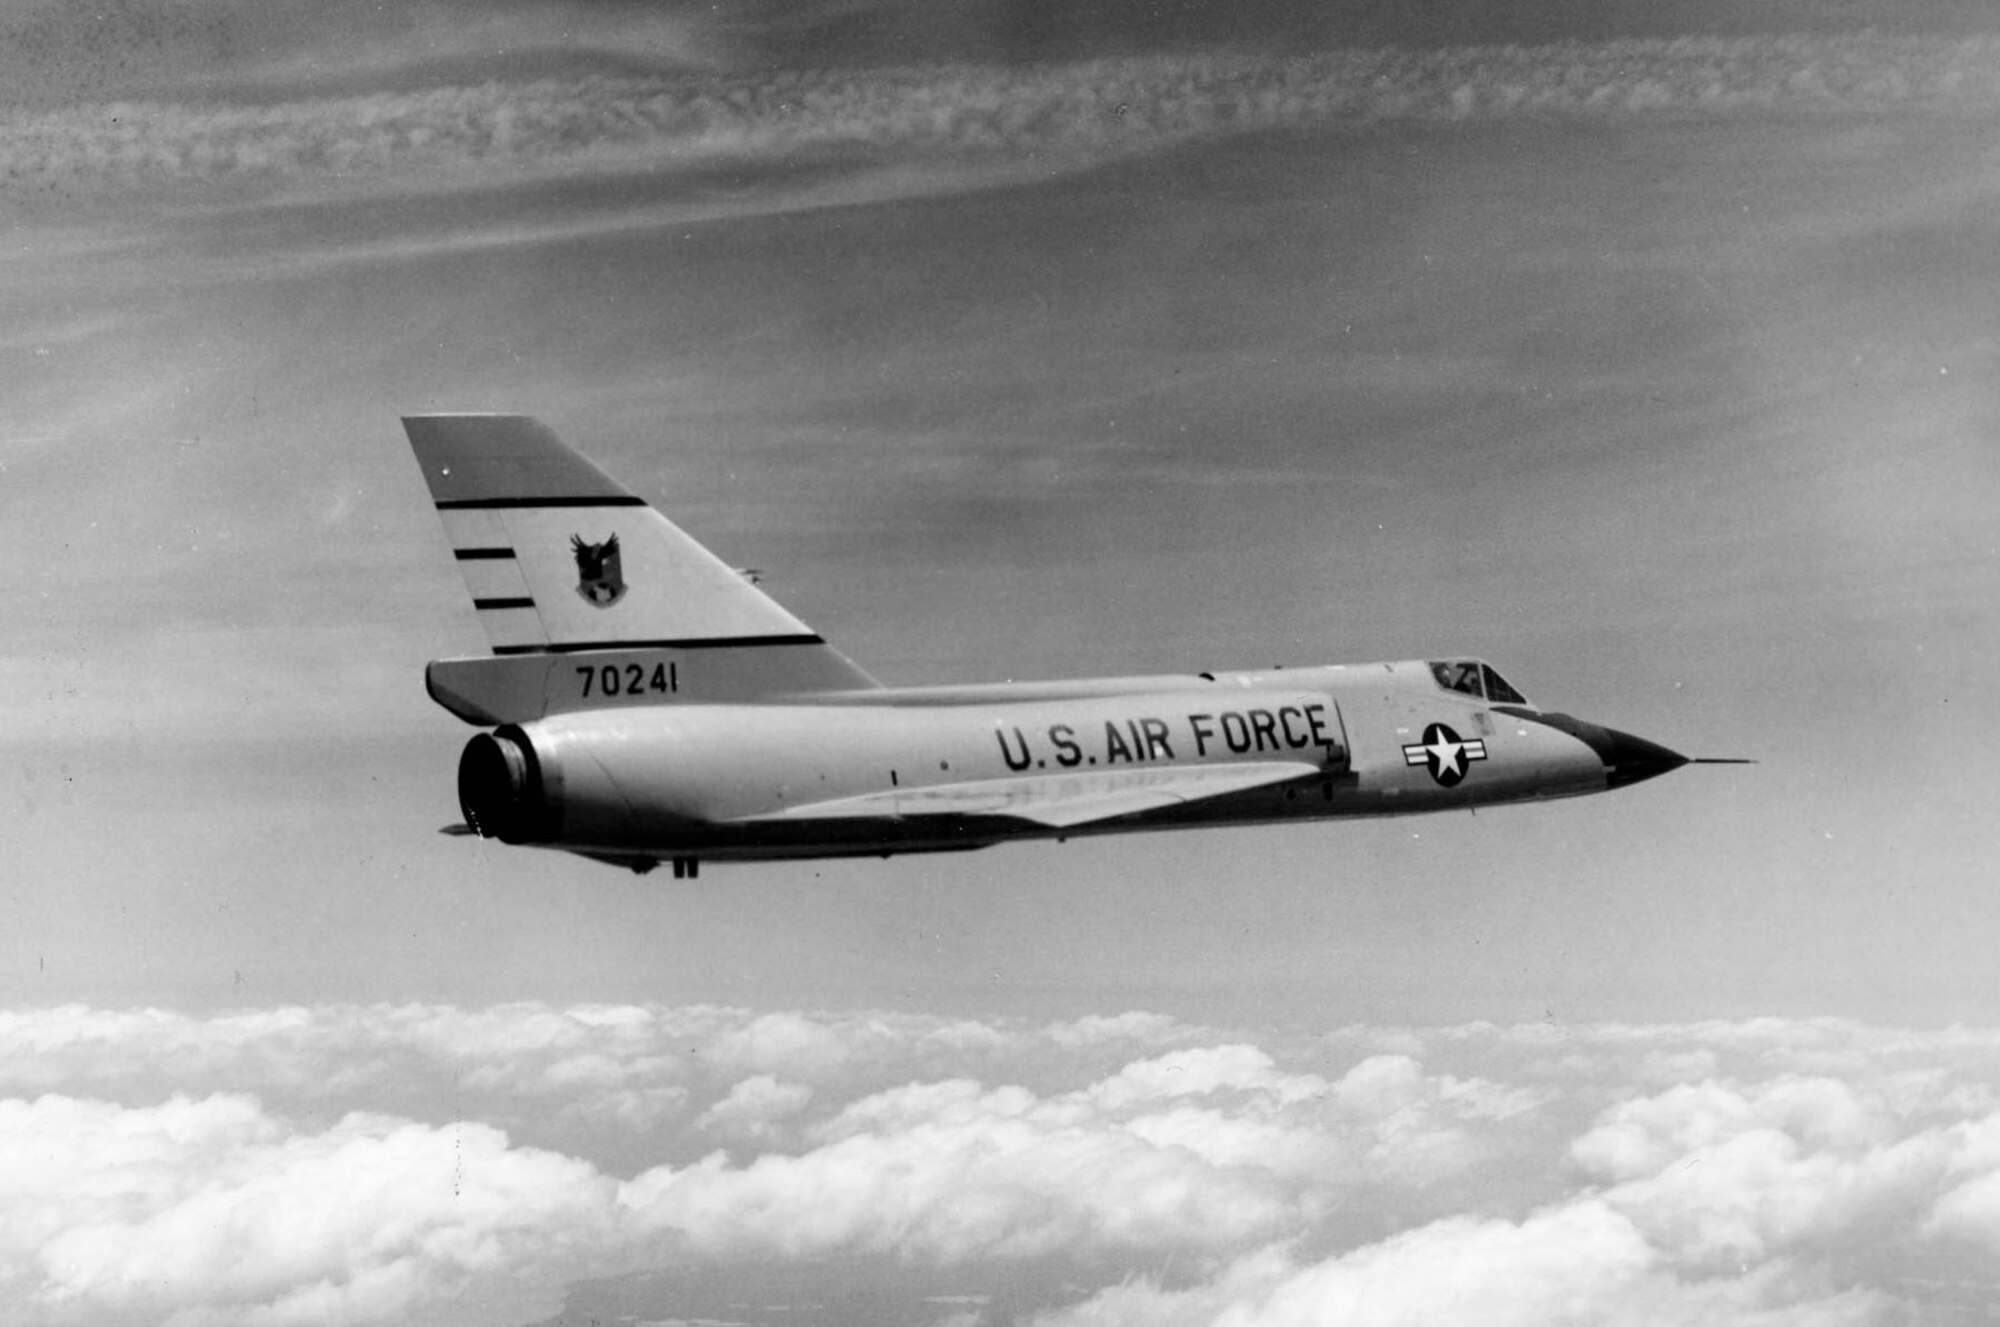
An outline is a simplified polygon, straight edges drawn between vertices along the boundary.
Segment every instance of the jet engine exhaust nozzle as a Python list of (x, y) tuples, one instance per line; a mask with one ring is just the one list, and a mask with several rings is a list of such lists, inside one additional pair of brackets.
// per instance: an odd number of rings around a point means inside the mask
[(509, 843), (531, 842), (543, 838), (551, 829), (539, 763), (525, 734), (511, 724), (490, 733), (481, 733), (469, 740), (462, 753), (458, 771), (458, 794), (465, 823), (479, 835)]

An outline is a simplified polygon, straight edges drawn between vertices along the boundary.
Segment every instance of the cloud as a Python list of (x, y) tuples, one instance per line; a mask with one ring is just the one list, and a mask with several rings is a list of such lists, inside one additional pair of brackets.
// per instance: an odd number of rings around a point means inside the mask
[(773, 1085), (758, 1108), (774, 1123), (780, 1101), (810, 1099), (818, 1087), (839, 1088), (842, 1101), (918, 1077), (974, 1072), (1014, 1075), (1094, 1073), (1126, 1062), (1136, 1053), (1198, 1038), (1202, 1031), (1158, 1016), (1040, 1025), (887, 1014), (765, 1013), (714, 1006), (621, 1006), (520, 1003), (473, 1009), (421, 1004), (289, 1006), (194, 1015), (162, 1009), (104, 1010), (75, 1006), (0, 1012), (0, 1093), (78, 1092), (137, 1104), (166, 1091), (221, 1092), (248, 1089), (294, 1110), (323, 1110), (329, 1101), (409, 1114), (446, 1101), (555, 1142), (617, 1157), (669, 1126), (691, 1125), (690, 1159), (713, 1145), (702, 1129), (748, 1121), (763, 1080)]
[(1219, 1167), (1182, 1148), (1157, 1145), (1111, 1124), (1057, 1119), (1016, 1090), (973, 1095), (970, 1091), (927, 1099), (944, 1118), (851, 1134), (794, 1156), (767, 1154), (738, 1167), (716, 1154), (690, 1167), (649, 1171), (628, 1184), (623, 1195), (646, 1229), (674, 1233), (698, 1252), (728, 1258), (888, 1254), (937, 1262), (1043, 1257), (1063, 1250), (1075, 1253), (1221, 1248), (1293, 1229), (1300, 1216), (1299, 1197), (1273, 1176), (1247, 1167)]
[(1366, 1322), (1372, 1327), (1539, 1327), (1554, 1323), (1633, 1327), (1841, 1327), (1890, 1322), (1893, 1305), (1879, 1292), (1831, 1289), (1822, 1279), (1779, 1264), (1708, 1280), (1682, 1280), (1661, 1269), (1656, 1253), (1629, 1220), (1599, 1201), (1584, 1199), (1515, 1221), (1452, 1217), (1302, 1268), (1281, 1252), (1268, 1250), (1233, 1263), (1217, 1277), (1188, 1289), (1169, 1291), (1145, 1280), (1102, 1292), (1078, 1306), (1037, 1318), (1037, 1327), (1185, 1327), (1221, 1322), (1231, 1327), (1304, 1327), (1331, 1322)]
[(1919, 1228), (1972, 1230), (1957, 1223), (1958, 1204), (1937, 1199), (1954, 1174), (1984, 1171), (1989, 1163), (1974, 1141), (1996, 1114), (1971, 1124), (1938, 1102), (1882, 1084), (1785, 1075), (1753, 1086), (1708, 1080), (1617, 1105), (1571, 1145), (1571, 1157), (1591, 1179), (1610, 1182), (1603, 1200), (1631, 1218), (1666, 1259), (1681, 1267), (1707, 1273), (1781, 1257), (1808, 1255), (1834, 1262)]
[(594, 1260), (590, 1251), (614, 1248), (615, 1184), (575, 1159), (511, 1146), (503, 1133), (478, 1123), (437, 1127), (357, 1113), (317, 1131), (275, 1119), (250, 1096), (179, 1097), (143, 1109), (54, 1095), (0, 1104), (0, 1167), (11, 1179), (0, 1199), (0, 1265), (12, 1319), (57, 1322), (149, 1321), (256, 1322), (392, 1321), (457, 1294), (475, 1278), (545, 1294)]
[[(892, 1014), (518, 1003), (473, 1010), (434, 1005), (282, 1007), (210, 1014), (68, 1007), (0, 1013), (0, 1318), (57, 1322), (478, 1322), (497, 1303), (556, 1306), (566, 1285), (674, 1266), (750, 1283), (773, 1268), (851, 1265), (909, 1289), (911, 1322), (960, 1309), (931, 1299), (1026, 1266), (1053, 1268), (1043, 1325), (1263, 1323), (1891, 1324), (1985, 1302), (2000, 1227), (2000, 1035), (1972, 1028), (1910, 1033), (1831, 1020), (1580, 1027), (1342, 1028), (1323, 1033), (1221, 1034), (1146, 1014), (1044, 1024)], [(717, 1317), (677, 1300), (638, 1317)], [(920, 1268), (985, 1277), (953, 1286)]]
[(764, 1142), (775, 1138), (782, 1122), (803, 1110), (813, 1097), (813, 1089), (802, 1084), (783, 1082), (767, 1074), (761, 1074), (735, 1084), (723, 1100), (712, 1106), (695, 1121), (697, 1127), (753, 1142)]
[(742, 56), (731, 24), (719, 23), (710, 7), (667, 0), (633, 4), (569, 0), (417, 0), (393, 6), (346, 0), (136, 0), (85, 12), (56, 0), (11, 0), (0, 11), (0, 97), (13, 104), (45, 104), (143, 89), (190, 88), (210, 99), (218, 92), (296, 95), (403, 81), (442, 71), (490, 78), (525, 68), (577, 65), (629, 70), (705, 67)]
[(248, 104), (124, 101), (8, 115), (0, 142), (0, 182), (14, 187), (129, 187), (163, 183), (257, 183), (346, 194), (386, 187), (429, 190), (576, 174), (643, 175), (650, 178), (726, 165), (821, 171), (854, 161), (1033, 161), (1043, 171), (1194, 138), (1256, 131), (1409, 122), (1477, 122), (1523, 118), (1991, 110), (2000, 103), (2000, 46), (1992, 39), (1859, 37), (1633, 40), (1587, 45), (1330, 52), (1293, 58), (1219, 54), (1141, 57), (1027, 67), (936, 66), (919, 68), (544, 78)]
[(1252, 1045), (1193, 1048), (1151, 1060), (1134, 1063), (1091, 1089), (1095, 1101), (1112, 1108), (1139, 1102), (1203, 1095), (1227, 1088), (1252, 1089), (1273, 1092), (1281, 1098), (1300, 1099), (1322, 1093), (1327, 1085), (1313, 1077), (1290, 1077), (1277, 1073), (1270, 1056)]

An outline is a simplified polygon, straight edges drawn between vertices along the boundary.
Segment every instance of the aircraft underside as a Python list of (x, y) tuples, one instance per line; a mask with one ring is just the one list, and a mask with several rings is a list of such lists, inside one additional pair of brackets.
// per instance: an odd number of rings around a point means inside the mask
[[(1159, 808), (1087, 824), (1057, 828), (1005, 816), (934, 816), (851, 820), (841, 824), (749, 829), (724, 825), (663, 827), (658, 837), (642, 836), (644, 847), (633, 844), (553, 845), (589, 858), (642, 871), (662, 862), (677, 862), (683, 873), (694, 862), (742, 862), (875, 857), (970, 851), (1013, 841), (1057, 840), (1138, 832), (1261, 826), (1334, 819), (1368, 819), (1474, 810), (1503, 800), (1471, 793), (1394, 799), (1361, 791), (1358, 780), (1351, 776), (1305, 783), (1269, 794), (1241, 794), (1227, 800)], [(1533, 801), (1586, 795), (1604, 787), (1601, 778), (1595, 787), (1572, 784), (1537, 793)]]

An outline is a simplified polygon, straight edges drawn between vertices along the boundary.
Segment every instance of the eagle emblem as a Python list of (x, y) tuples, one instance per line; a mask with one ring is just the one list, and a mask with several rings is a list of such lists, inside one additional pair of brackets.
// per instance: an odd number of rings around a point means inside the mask
[(603, 542), (596, 544), (586, 543), (580, 536), (572, 535), (572, 548), (579, 575), (577, 594), (595, 607), (609, 607), (623, 597), (627, 587), (622, 578), (619, 542), (615, 533)]

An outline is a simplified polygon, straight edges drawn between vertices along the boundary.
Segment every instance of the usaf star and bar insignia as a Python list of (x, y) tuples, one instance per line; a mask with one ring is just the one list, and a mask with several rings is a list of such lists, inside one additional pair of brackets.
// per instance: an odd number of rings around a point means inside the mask
[(1469, 771), (1471, 762), (1488, 759), (1483, 739), (1462, 740), (1454, 730), (1445, 724), (1433, 722), (1425, 728), (1422, 742), (1404, 745), (1402, 749), (1408, 766), (1426, 765), (1433, 779), (1441, 786), (1449, 789), (1460, 783)]

